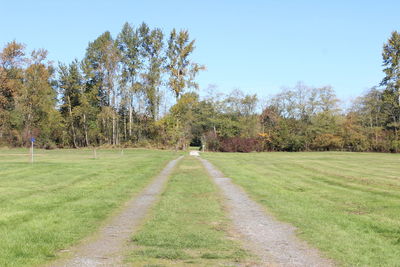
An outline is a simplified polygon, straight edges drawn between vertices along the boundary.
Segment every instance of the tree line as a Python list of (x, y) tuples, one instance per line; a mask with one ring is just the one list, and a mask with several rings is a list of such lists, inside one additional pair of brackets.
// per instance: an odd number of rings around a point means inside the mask
[(145, 22), (136, 28), (126, 22), (115, 39), (107, 30), (88, 45), (85, 56), (81, 61), (75, 60), (69, 64), (61, 63), (57, 66), (48, 61), (46, 50), (33, 51), (30, 56), (26, 55), (25, 46), (15, 41), (8, 43), (0, 54), (0, 142), (5, 145), (20, 146), (27, 145), (31, 137), (36, 137), (39, 146), (82, 147), (102, 145), (129, 145), (156, 139), (163, 125), (159, 125), (161, 101), (166, 95), (164, 88), (168, 88), (177, 99), (187, 90), (198, 87), (195, 81), (196, 74), (205, 67), (192, 61), (191, 55), (195, 48), (195, 41), (190, 39), (188, 30), (172, 30), (166, 38), (162, 30), (158, 28), (151, 29)]
[(28, 146), (31, 137), (36, 138), (38, 146), (50, 148), (61, 147), (118, 146), (146, 146), (181, 149), (191, 145), (205, 145), (206, 149), (217, 151), (290, 151), (335, 150), (396, 152), (400, 151), (400, 74), (399, 69), (400, 47), (400, 34), (394, 31), (382, 48), (384, 79), (355, 100), (350, 109), (343, 109), (332, 87), (326, 86), (315, 88), (299, 83), (276, 94), (263, 101), (254, 95), (235, 90), (227, 94), (219, 94), (213, 86), (208, 87), (209, 92), (200, 98), (195, 78), (204, 67), (191, 59), (195, 46), (195, 40), (191, 39), (187, 30), (173, 30), (167, 35), (159, 28), (152, 29), (145, 23), (135, 27), (126, 22), (115, 38), (107, 31), (88, 44), (84, 58), (67, 64), (60, 63), (56, 66), (47, 59), (47, 51), (42, 49), (34, 51), (27, 55), (25, 46), (15, 41), (8, 43), (0, 53), (0, 144), (8, 146)]

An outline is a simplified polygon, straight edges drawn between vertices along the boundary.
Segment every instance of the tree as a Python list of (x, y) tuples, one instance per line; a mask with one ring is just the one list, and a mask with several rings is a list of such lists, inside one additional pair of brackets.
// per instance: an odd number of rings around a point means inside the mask
[(393, 129), (394, 133), (395, 140), (393, 140), (396, 145), (395, 151), (398, 149), (397, 144), (399, 136), (398, 131), (400, 127), (400, 32), (394, 31), (391, 35), (386, 44), (384, 44), (383, 49), (382, 55), (383, 59), (383, 63), (385, 76), (381, 82), (381, 85), (386, 86), (386, 87), (383, 93), (383, 99), (385, 103), (384, 108), (390, 119), (390, 122), (388, 122), (387, 127)]
[[(15, 108), (16, 100), (21, 91), (23, 80), (23, 66), (26, 60), (25, 58), (24, 45), (13, 41), (6, 45), (0, 54), (0, 143), (6, 135), (10, 138), (17, 137), (15, 138), (20, 139), (18, 134), (12, 134), (14, 126)], [(9, 139), (10, 142), (13, 141)]]
[[(135, 94), (137, 94), (141, 87), (139, 80), (139, 73), (142, 68), (143, 64), (141, 56), (143, 54), (141, 50), (141, 42), (138, 30), (135, 30), (129, 23), (125, 23), (117, 38), (117, 45), (121, 55), (121, 67), (122, 71), (121, 73), (122, 105), (127, 106), (128, 114), (128, 129), (129, 139), (132, 135), (134, 103)], [(148, 27), (144, 22), (141, 27)]]
[(383, 63), (385, 76), (380, 84), (385, 86), (389, 89), (392, 89), (392, 93), (397, 95), (397, 102), (400, 106), (400, 32), (394, 31), (391, 36), (388, 40), (384, 45), (382, 55), (383, 59)]
[[(365, 135), (370, 141), (372, 147), (368, 147), (369, 150), (381, 151), (385, 149), (382, 140), (383, 131), (386, 125), (389, 120), (387, 112), (385, 112), (385, 105), (383, 91), (375, 87), (373, 87), (355, 100), (351, 109), (346, 116), (346, 121), (350, 121), (354, 123), (348, 123), (344, 125), (344, 130), (356, 127), (357, 131), (351, 131), (356, 132), (360, 135)], [(362, 151), (361, 147), (358, 151)], [(365, 148), (365, 145), (361, 146)]]
[(175, 127), (173, 130), (175, 137), (177, 140), (176, 146), (186, 148), (189, 144), (192, 138), (192, 127), (194, 123), (195, 117), (195, 113), (194, 113), (199, 102), (199, 98), (198, 94), (191, 92), (193, 93), (186, 93), (182, 95), (175, 105), (171, 107), (170, 112), (171, 116), (175, 119)]
[(197, 89), (199, 85), (195, 82), (195, 78), (200, 70), (204, 69), (205, 67), (191, 61), (189, 57), (195, 49), (195, 40), (190, 40), (189, 33), (187, 30), (181, 30), (178, 34), (174, 28), (170, 34), (168, 45), (167, 56), (168, 60), (167, 69), (170, 75), (168, 83), (169, 86), (175, 94), (175, 96), (178, 100), (185, 88), (193, 88)]
[(80, 105), (81, 92), (82, 84), (82, 79), (81, 75), (79, 71), (79, 64), (76, 60), (68, 66), (64, 64), (59, 64), (59, 78), (58, 85), (60, 89), (60, 93), (62, 97), (60, 111), (65, 119), (67, 128), (69, 129), (72, 137), (72, 142), (74, 148), (78, 147), (77, 142), (77, 134), (76, 119), (75, 108)]
[(240, 90), (234, 90), (229, 94), (228, 94), (224, 101), (224, 111), (226, 118), (235, 123), (237, 128), (237, 133), (233, 134), (234, 136), (238, 135), (242, 137), (253, 137), (259, 132), (258, 125), (258, 116), (256, 116), (256, 108), (258, 101), (257, 95), (255, 94), (253, 95), (245, 94)]
[(46, 61), (47, 55), (47, 51), (42, 49), (32, 51), (29, 65), (25, 71), (24, 76), (24, 81), (21, 92), (17, 99), (17, 108), (21, 115), (22, 119), (22, 128), (24, 132), (23, 136), (26, 144), (31, 136), (38, 138), (38, 142), (47, 143), (56, 138), (52, 133), (58, 129), (60, 121), (60, 116), (55, 108), (56, 102), (56, 91), (52, 86), (52, 78), (54, 73), (54, 69), (50, 63)]
[(71, 64), (67, 65), (63, 64), (59, 64), (58, 73), (58, 84), (60, 99), (60, 105), (59, 109), (61, 114), (64, 119), (65, 127), (67, 130), (67, 142), (65, 145), (72, 145), (73, 147), (84, 146), (89, 146), (91, 142), (90, 139), (94, 139), (89, 132), (90, 128), (89, 125), (94, 126), (96, 118), (96, 107), (91, 105), (91, 102), (97, 103), (92, 99), (97, 97), (95, 97), (89, 87), (87, 87), (81, 70), (82, 64), (75, 59)]
[(146, 71), (142, 74), (144, 91), (146, 96), (147, 108), (150, 115), (153, 121), (157, 118), (159, 111), (160, 99), (160, 95), (159, 88), (161, 84), (162, 80), (161, 81), (165, 61), (165, 57), (163, 55), (163, 34), (161, 29), (154, 29), (150, 31), (147, 25), (143, 24), (140, 28), (140, 33), (144, 55), (147, 59), (147, 64)]
[(113, 39), (109, 31), (107, 31), (101, 35), (94, 41), (90, 43), (87, 49), (84, 61), (84, 68), (87, 78), (90, 79), (89, 84), (98, 92), (100, 112), (99, 117), (102, 127), (102, 137), (110, 144), (119, 144), (118, 117), (117, 110), (119, 106), (118, 89), (118, 81), (117, 83), (120, 58), (120, 53), (117, 47), (117, 43)]

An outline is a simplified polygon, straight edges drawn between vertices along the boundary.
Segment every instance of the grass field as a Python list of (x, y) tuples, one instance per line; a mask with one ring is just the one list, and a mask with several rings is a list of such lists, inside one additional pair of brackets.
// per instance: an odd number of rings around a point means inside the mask
[(220, 202), (220, 196), (216, 187), (207, 175), (200, 162), (193, 158), (185, 157), (172, 175), (165, 191), (162, 195), (160, 201), (153, 210), (152, 215), (142, 228), (133, 238), (134, 245), (137, 246), (128, 259), (134, 266), (235, 266), (235, 263), (249, 260), (246, 252), (242, 250), (237, 242), (230, 239), (228, 232), (228, 223)]
[(163, 167), (170, 160), (176, 157), (175, 153), (164, 151), (136, 150), (125, 150), (123, 156), (118, 150), (97, 150), (97, 159), (93, 159), (93, 152), (89, 150), (58, 150), (50, 151), (38, 150), (34, 164), (29, 164), (28, 150), (0, 150), (0, 266), (29, 266), (39, 264), (54, 258), (56, 253), (60, 250), (68, 247), (97, 229), (102, 221), (120, 207), (122, 203), (144, 187)]
[(287, 221), (298, 227), (298, 234), (342, 266), (400, 266), (400, 154), (348, 153), (341, 153), (337, 152), (325, 153), (252, 153), (248, 154), (230, 153), (207, 153), (202, 155), (221, 169), (227, 177), (231, 177), (233, 181), (240, 185), (258, 202), (265, 206), (267, 210), (283, 221)]
[[(400, 266), (400, 154), (344, 153), (337, 152), (311, 153), (202, 153), (203, 157), (207, 158), (247, 191), (251, 196), (279, 219), (296, 225), (300, 236), (342, 266)], [(120, 208), (122, 203), (137, 193), (172, 159), (178, 157), (174, 152), (145, 150), (125, 150), (123, 155), (117, 150), (98, 150), (96, 160), (91, 150), (38, 150), (34, 164), (30, 164), (28, 150), (0, 150), (0, 266), (34, 266), (54, 259), (59, 251), (68, 247), (94, 232), (110, 216)], [(165, 191), (145, 222), (133, 237), (133, 248), (126, 261), (134, 266), (216, 266), (234, 266), (237, 262), (248, 263), (255, 259), (240, 248), (240, 244), (230, 235), (229, 222), (222, 207), (220, 194), (198, 161), (190, 157), (185, 157), (173, 173)]]

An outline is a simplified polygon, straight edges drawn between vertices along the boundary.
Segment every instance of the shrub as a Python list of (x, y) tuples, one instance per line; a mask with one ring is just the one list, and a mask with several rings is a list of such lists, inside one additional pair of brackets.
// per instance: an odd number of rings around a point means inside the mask
[(202, 138), (201, 143), (205, 145), (207, 150), (214, 151), (219, 151), (220, 147), (220, 144), (219, 139), (217, 135), (214, 131), (208, 131)]
[(364, 135), (356, 133), (353, 133), (352, 135), (345, 139), (344, 143), (344, 147), (348, 149), (350, 151), (354, 151), (358, 152), (363, 151), (367, 151), (371, 146), (368, 141), (367, 137), (364, 136)]
[(339, 149), (343, 147), (343, 140), (340, 136), (336, 136), (332, 134), (326, 133), (328, 134), (321, 134), (316, 137), (312, 145), (314, 149), (319, 150), (325, 150), (329, 151), (330, 150)]
[(225, 138), (220, 140), (219, 145), (220, 143), (219, 151), (224, 152), (247, 152), (245, 153), (256, 151), (261, 151), (263, 146), (262, 142), (259, 139), (253, 138), (229, 137), (231, 138)]

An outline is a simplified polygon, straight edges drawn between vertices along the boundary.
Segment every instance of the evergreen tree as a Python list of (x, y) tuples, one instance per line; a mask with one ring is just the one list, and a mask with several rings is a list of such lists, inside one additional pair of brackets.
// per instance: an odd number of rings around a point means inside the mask
[(400, 32), (394, 31), (391, 36), (388, 40), (384, 45), (382, 55), (383, 59), (383, 63), (385, 76), (380, 84), (385, 86), (392, 91), (392, 93), (397, 95), (398, 101), (399, 106), (400, 104)]

